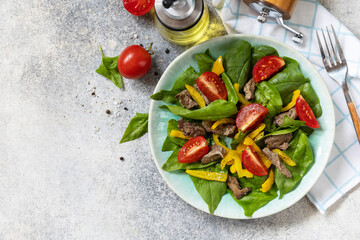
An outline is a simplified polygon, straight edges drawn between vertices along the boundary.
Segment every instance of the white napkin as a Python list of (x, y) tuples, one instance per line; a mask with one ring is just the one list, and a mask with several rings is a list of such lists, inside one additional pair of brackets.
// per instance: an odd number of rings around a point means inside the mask
[(286, 24), (305, 34), (304, 44), (297, 44), (292, 41), (293, 34), (285, 30), (275, 22), (270, 19), (264, 24), (257, 23), (257, 18), (258, 14), (251, 9), (241, 0), (225, 0), (221, 9), (221, 4), (222, 0), (213, 0), (213, 5), (218, 7), (218, 11), (225, 25), (229, 34), (234, 33), (243, 33), (254, 34), (271, 37), (283, 42), (295, 48), (317, 66), (318, 70), (326, 83), (333, 100), (335, 109), (336, 125), (335, 141), (329, 161), (322, 175), (315, 185), (307, 195), (310, 200), (319, 210), (322, 213), (348, 191), (360, 182), (360, 148), (353, 125), (343, 93), (339, 85), (329, 77), (323, 66), (317, 42), (315, 31), (332, 24), (343, 48), (349, 69), (348, 79), (350, 91), (354, 98), (358, 112), (360, 107), (360, 80), (356, 80), (360, 75), (360, 43), (359, 39), (321, 5), (317, 1), (311, 0), (299, 0), (294, 13), (290, 21), (286, 21)]

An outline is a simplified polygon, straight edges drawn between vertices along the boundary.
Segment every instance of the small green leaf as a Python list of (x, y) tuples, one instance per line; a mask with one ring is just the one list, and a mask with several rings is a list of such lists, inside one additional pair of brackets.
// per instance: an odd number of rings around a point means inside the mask
[(131, 120), (127, 128), (126, 129), (124, 134), (121, 140), (120, 139), (120, 143), (122, 143), (134, 140), (139, 138), (148, 132), (148, 116), (149, 114), (140, 113), (136, 113), (136, 114)]
[(119, 72), (117, 67), (117, 63), (119, 56), (113, 57), (105, 57), (102, 51), (101, 46), (99, 46), (102, 59), (100, 66), (96, 70), (96, 72), (109, 79), (118, 87), (121, 88), (123, 87), (123, 83), (121, 74)]

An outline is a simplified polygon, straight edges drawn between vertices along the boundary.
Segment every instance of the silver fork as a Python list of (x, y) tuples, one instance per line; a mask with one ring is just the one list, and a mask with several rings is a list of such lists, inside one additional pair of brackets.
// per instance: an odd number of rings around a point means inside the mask
[[(331, 48), (332, 52), (330, 52), (326, 38), (323, 29), (321, 29), (327, 52), (327, 54), (325, 53), (322, 45), (317, 30), (316, 33), (318, 42), (323, 61), (325, 68), (330, 76), (335, 81), (340, 84), (343, 90), (347, 104), (349, 109), (359, 142), (360, 142), (360, 120), (358, 115), (346, 81), (348, 70), (347, 64), (340, 44), (334, 30), (332, 24), (331, 26), (336, 44), (337, 49), (337, 53), (335, 49), (329, 32), (328, 27), (326, 27), (327, 33)], [(339, 61), (338, 55), (341, 59)]]

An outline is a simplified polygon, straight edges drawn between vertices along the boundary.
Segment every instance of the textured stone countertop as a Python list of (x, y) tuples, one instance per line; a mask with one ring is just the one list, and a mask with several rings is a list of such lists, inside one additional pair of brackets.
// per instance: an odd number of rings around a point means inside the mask
[[(335, 204), (322, 216), (306, 197), (291, 207), (270, 217), (246, 221), (226, 219), (210, 215), (194, 208), (179, 198), (165, 183), (154, 164), (149, 148), (148, 138), (144, 137), (136, 142), (119, 145), (119, 141), (129, 121), (136, 112), (149, 112), (149, 96), (153, 91), (157, 82), (169, 63), (186, 49), (168, 43), (159, 37), (150, 15), (139, 17), (129, 15), (124, 9), (120, 0), (12, 0), (0, 0), (0, 104), (0, 239), (226, 239), (360, 239), (360, 188), (356, 187)], [(145, 43), (154, 41), (153, 67), (147, 76), (139, 80), (124, 80), (125, 89), (121, 89), (95, 72), (100, 62), (99, 44), (103, 47), (104, 53), (109, 56), (116, 56), (126, 45)], [(320, 0), (326, 7), (360, 38), (360, 26), (355, 5), (359, 0)], [(104, 113), (107, 109), (111, 111), (110, 115)], [(170, 49), (170, 54), (165, 53), (166, 48)]]

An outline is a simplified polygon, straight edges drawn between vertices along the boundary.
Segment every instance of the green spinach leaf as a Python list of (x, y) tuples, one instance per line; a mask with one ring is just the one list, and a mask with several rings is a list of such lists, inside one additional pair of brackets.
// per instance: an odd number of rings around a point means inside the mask
[(276, 115), (281, 112), (282, 106), (283, 105), (281, 97), (279, 92), (276, 87), (268, 82), (264, 81), (258, 84), (255, 93), (255, 100), (258, 104), (259, 103), (268, 108), (269, 111), (267, 115), (267, 118), (272, 118)]
[(206, 120), (217, 120), (234, 115), (234, 114), (238, 113), (238, 111), (236, 105), (227, 101), (223, 100), (217, 100), (208, 105), (207, 107), (195, 110), (190, 110), (177, 106), (166, 105), (160, 106), (160, 108), (169, 110), (169, 111), (178, 116), (189, 119)]
[[(213, 214), (221, 200), (223, 195), (226, 193), (227, 184), (224, 182), (211, 181), (198, 178), (191, 176), (190, 177), (193, 182), (196, 189), (204, 201), (207, 203), (210, 214)], [(227, 173), (226, 167), (224, 170), (221, 170), (220, 164), (216, 164), (218, 165), (202, 169), (201, 170), (205, 171), (220, 172)]]
[(239, 134), (237, 139), (233, 139), (230, 145), (232, 150), (235, 150), (236, 148), (242, 141), (247, 135), (248, 133), (239, 132), (241, 133)]
[(239, 40), (229, 47), (229, 49), (225, 52), (224, 57), (224, 67), (231, 80), (233, 84), (238, 82), (241, 90), (249, 78), (251, 67), (252, 62), (251, 61), (252, 49), (251, 45), (247, 42), (243, 40)]
[(122, 143), (134, 140), (139, 138), (148, 132), (148, 115), (150, 114), (140, 113), (136, 113), (136, 114), (131, 120), (128, 125), (122, 138), (119, 143)]
[(178, 147), (179, 146), (175, 144), (171, 141), (169, 136), (168, 135), (165, 139), (163, 144), (162, 147), (161, 151), (165, 152), (168, 151), (173, 151), (177, 149)]
[(112, 81), (117, 87), (121, 88), (123, 87), (123, 83), (121, 74), (119, 72), (117, 67), (117, 63), (119, 56), (113, 57), (108, 57), (104, 56), (101, 46), (99, 46), (101, 55), (102, 56), (102, 60), (100, 65), (96, 71), (98, 73)]
[(277, 130), (289, 128), (296, 128), (296, 129), (300, 127), (305, 126), (305, 122), (304, 121), (296, 120), (293, 119), (286, 115), (284, 117), (283, 124), (280, 126), (279, 126)]
[(223, 73), (221, 76), (222, 79), (225, 84), (225, 85), (227, 89), (228, 97), (228, 101), (236, 105), (238, 101), (238, 97), (235, 88), (234, 88), (230, 78), (229, 77), (226, 73)]
[(178, 152), (180, 151), (180, 147), (177, 147), (174, 151), (170, 156), (167, 161), (163, 164), (162, 169), (169, 172), (184, 169), (199, 169), (206, 168), (213, 165), (217, 163), (217, 161), (204, 165), (199, 162), (187, 163), (179, 163), (178, 160), (177, 155), (178, 157)]
[(253, 47), (252, 56), (252, 66), (253, 66), (262, 58), (266, 56), (272, 55), (279, 56), (277, 50), (274, 48), (269, 46), (263, 45), (259, 45), (261, 46), (257, 46)]
[(192, 86), (195, 84), (197, 79), (200, 75), (199, 73), (196, 73), (193, 67), (190, 67), (187, 69), (177, 77), (173, 86), (171, 90), (181, 90), (185, 89), (185, 84)]
[(167, 136), (170, 141), (174, 144), (181, 147), (182, 146), (188, 141), (188, 140), (171, 136), (170, 135), (171, 130), (179, 130), (177, 126), (178, 126), (178, 122), (174, 119), (170, 119), (168, 122), (167, 132)]
[(290, 166), (286, 166), (292, 174), (292, 178), (289, 179), (280, 173), (278, 169), (275, 170), (275, 182), (278, 187), (280, 191), (280, 199), (287, 193), (293, 190), (296, 185), (300, 182), (302, 178), (305, 174), (306, 170), (313, 161), (313, 155), (311, 147), (307, 137), (305, 133), (300, 130), (298, 130), (294, 136), (291, 142), (289, 148), (284, 152), (295, 161), (297, 165), (292, 167)]
[(214, 61), (210, 54), (209, 49), (208, 49), (203, 53), (195, 54), (195, 58), (197, 61), (200, 73), (201, 74), (207, 71), (212, 71), (212, 66), (213, 68)]
[(177, 98), (175, 98), (175, 94), (176, 95), (182, 91), (182, 90), (177, 89), (179, 90), (162, 90), (150, 96), (151, 99), (156, 100), (160, 100), (165, 102), (174, 104), (179, 105), (179, 102)]

